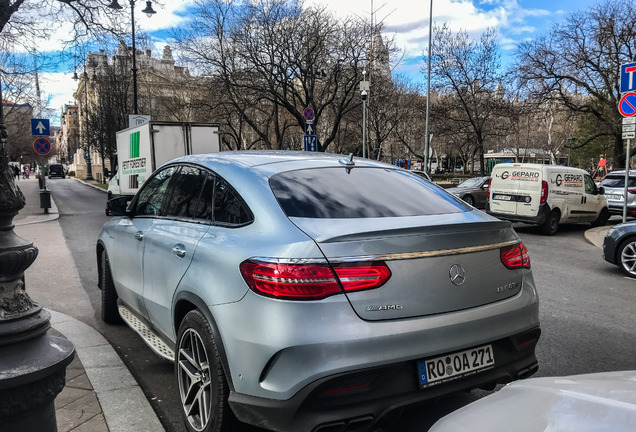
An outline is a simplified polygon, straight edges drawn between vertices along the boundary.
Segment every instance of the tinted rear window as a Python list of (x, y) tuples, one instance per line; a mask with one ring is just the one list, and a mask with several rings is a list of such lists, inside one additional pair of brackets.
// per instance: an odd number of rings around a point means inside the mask
[(354, 168), (349, 170), (339, 167), (291, 171), (275, 175), (270, 179), (270, 186), (287, 217), (319, 218), (323, 219), (342, 218), (372, 218), (413, 216), (454, 213), (468, 210), (466, 206), (434, 185), (414, 174), (399, 170), (379, 168)]
[[(601, 181), (600, 186), (604, 187), (613, 188), (625, 188), (624, 175), (608, 175)], [(632, 177), (629, 177), (628, 187), (636, 187), (636, 178)]]

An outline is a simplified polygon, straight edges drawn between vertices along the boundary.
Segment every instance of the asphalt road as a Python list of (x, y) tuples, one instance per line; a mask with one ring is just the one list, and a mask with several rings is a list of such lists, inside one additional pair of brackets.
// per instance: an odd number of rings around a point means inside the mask
[[(618, 268), (605, 263), (601, 257), (601, 250), (584, 240), (584, 232), (589, 225), (563, 225), (556, 237), (541, 236), (535, 228), (522, 225), (514, 225), (529, 251), (534, 275), (539, 291), (541, 306), (542, 336), (537, 349), (540, 367), (537, 376), (553, 376), (617, 370), (636, 369), (636, 347), (633, 320), (636, 315), (636, 280), (624, 277)], [(99, 318), (100, 304), (95, 255), (95, 242), (101, 226), (107, 218), (104, 214), (105, 194), (71, 179), (54, 179), (48, 183), (60, 213), (59, 222), (94, 311), (94, 319), (87, 323), (99, 330), (114, 347), (140, 384), (168, 432), (186, 431), (180, 416), (172, 365), (161, 360), (150, 351), (136, 334), (124, 326), (111, 326), (101, 323)], [(425, 432), (441, 416), (489, 393), (484, 391), (475, 391), (451, 396), (407, 410), (378, 424), (378, 430), (397, 432)], [(245, 428), (246, 432), (261, 431), (254, 428)], [(620, 222), (616, 217), (610, 223)]]

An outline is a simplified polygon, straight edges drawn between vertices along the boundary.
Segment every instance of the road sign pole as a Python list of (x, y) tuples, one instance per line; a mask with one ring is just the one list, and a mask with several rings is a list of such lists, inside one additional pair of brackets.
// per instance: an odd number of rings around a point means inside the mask
[(626, 156), (625, 169), (624, 192), (624, 196), (623, 217), (622, 222), (624, 223), (626, 222), (627, 212), (628, 188), (629, 178), (629, 165), (630, 155), (631, 139), (627, 139), (627, 145)]
[(363, 125), (362, 132), (363, 152), (363, 158), (366, 158), (366, 99), (363, 99)]

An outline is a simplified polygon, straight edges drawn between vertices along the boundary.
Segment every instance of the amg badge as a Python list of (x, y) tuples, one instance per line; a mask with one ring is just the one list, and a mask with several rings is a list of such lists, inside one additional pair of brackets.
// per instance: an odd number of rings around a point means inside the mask
[(393, 304), (389, 305), (378, 305), (368, 306), (365, 311), (382, 311), (395, 310), (399, 310), (403, 309), (403, 305), (397, 304)]

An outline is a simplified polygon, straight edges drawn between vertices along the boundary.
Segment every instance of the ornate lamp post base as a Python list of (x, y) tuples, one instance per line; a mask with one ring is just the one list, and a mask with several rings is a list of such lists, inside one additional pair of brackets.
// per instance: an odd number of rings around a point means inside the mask
[[(0, 346), (2, 353), (0, 380), (0, 431), (57, 431), (54, 401), (65, 385), (65, 370), (74, 357), (74, 348), (68, 340), (50, 336), (45, 333), (39, 336), (23, 341)], [(46, 310), (41, 310), (29, 320), (36, 328), (45, 323), (47, 329), (51, 315)], [(2, 335), (9, 340), (14, 339), (14, 335), (10, 333)], [(23, 327), (18, 320), (12, 327)]]
[(14, 234), (13, 218), (25, 204), (24, 196), (15, 183), (14, 178), (9, 167), (4, 145), (6, 137), (0, 106), (0, 170), (0, 432), (29, 431), (56, 432), (57, 427), (55, 415), (54, 400), (64, 387), (66, 368), (75, 355), (74, 348), (68, 340), (47, 335), (50, 325), (50, 314), (30, 298), (24, 287), (24, 272), (36, 259), (39, 250), (32, 244)]

